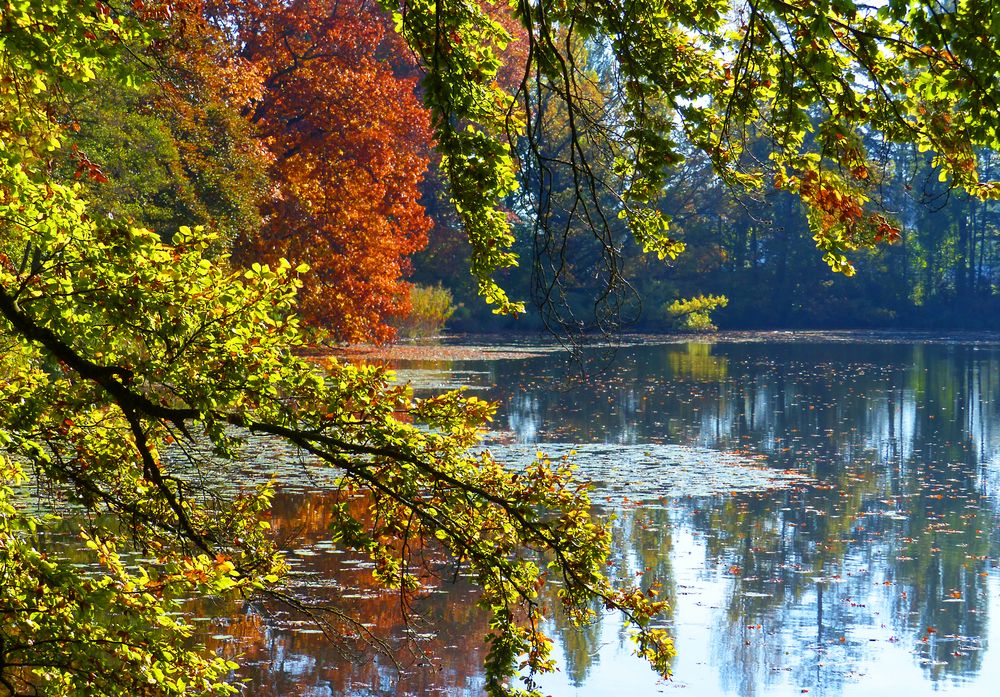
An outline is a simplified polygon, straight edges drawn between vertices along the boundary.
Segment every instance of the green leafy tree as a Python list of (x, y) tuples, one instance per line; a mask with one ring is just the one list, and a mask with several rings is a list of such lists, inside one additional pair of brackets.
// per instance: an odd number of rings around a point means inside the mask
[(199, 113), (177, 107), (158, 83), (146, 83), (141, 91), (106, 82), (92, 85), (71, 109), (77, 131), (69, 138), (72, 156), (64, 160), (65, 180), (79, 179), (88, 191), (84, 194), (96, 214), (118, 218), (162, 234), (167, 241), (181, 225), (209, 225), (220, 235), (221, 249), (230, 247), (236, 238), (253, 236), (260, 227), (259, 201), (267, 189), (261, 159), (247, 132), (247, 124), (223, 103), (202, 101)]
[(688, 299), (678, 299), (663, 308), (671, 318), (675, 328), (688, 331), (713, 331), (717, 329), (711, 320), (710, 313), (716, 309), (725, 307), (728, 303), (728, 298), (724, 296), (701, 295)]
[(220, 39), (185, 6), (163, 24), (170, 41), (160, 41), (129, 61), (129, 69), (142, 84), (128, 86), (115, 79), (97, 79), (79, 85), (56, 118), (69, 126), (64, 156), (55, 158), (58, 179), (78, 181), (93, 213), (155, 231), (167, 242), (181, 225), (211, 227), (221, 239), (217, 253), (258, 236), (262, 224), (260, 207), (267, 191), (266, 158), (250, 123), (238, 112), (239, 102), (255, 91), (255, 75), (219, 55)]

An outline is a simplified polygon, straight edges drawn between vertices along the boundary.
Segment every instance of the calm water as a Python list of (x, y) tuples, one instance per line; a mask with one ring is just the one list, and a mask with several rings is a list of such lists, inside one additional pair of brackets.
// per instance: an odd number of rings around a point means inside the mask
[[(526, 451), (575, 449), (583, 470), (603, 483), (597, 498), (607, 510), (617, 511), (614, 574), (665, 585), (673, 608), (664, 620), (679, 649), (672, 682), (661, 682), (633, 656), (614, 616), (581, 630), (554, 623), (560, 672), (543, 680), (544, 689), (557, 697), (666, 694), (705, 695), (994, 695), (1000, 693), (1000, 505), (1000, 344), (818, 343), (681, 344), (626, 348), (587, 380), (558, 352), (530, 359), (401, 365), (403, 372), (422, 382), (464, 383), (502, 404), (489, 447), (515, 463)], [(299, 584), (365, 617), (374, 632), (394, 637), (400, 667), (351, 645), (332, 645), (322, 634), (279, 609), (195, 608), (213, 647), (243, 654), (247, 695), (479, 695), (486, 619), (474, 606), (475, 594), (462, 583), (443, 586), (418, 601), (419, 618), (405, 632), (396, 596), (370, 592), (369, 566), (324, 541), (331, 496), (320, 487), (280, 494), (274, 516), (277, 531), (305, 550), (294, 557)]]

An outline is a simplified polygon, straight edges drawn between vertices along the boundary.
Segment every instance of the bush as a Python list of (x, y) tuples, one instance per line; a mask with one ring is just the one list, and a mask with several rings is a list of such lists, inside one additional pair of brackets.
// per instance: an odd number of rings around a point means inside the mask
[(452, 316), (459, 306), (455, 306), (452, 292), (439, 284), (434, 286), (411, 285), (410, 290), (410, 297), (411, 309), (410, 314), (396, 321), (396, 328), (399, 336), (406, 338), (415, 338), (433, 336), (441, 333), (447, 320)]
[(671, 319), (674, 328), (683, 331), (714, 331), (718, 328), (711, 321), (710, 312), (728, 305), (728, 298), (723, 295), (699, 295), (687, 300), (679, 299), (664, 307), (665, 311)]

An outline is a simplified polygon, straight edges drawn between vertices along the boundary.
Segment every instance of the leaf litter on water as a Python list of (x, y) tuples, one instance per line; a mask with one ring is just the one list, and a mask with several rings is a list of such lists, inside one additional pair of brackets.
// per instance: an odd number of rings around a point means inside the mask
[(677, 444), (587, 444), (553, 443), (513, 444), (496, 443), (489, 446), (490, 451), (501, 462), (513, 467), (525, 467), (541, 452), (551, 459), (565, 458), (577, 466), (577, 477), (595, 484), (595, 500), (616, 504), (626, 500), (649, 503), (665, 497), (707, 497), (734, 492), (762, 491), (788, 487), (812, 481), (810, 477), (797, 472), (764, 467), (759, 460), (739, 454)]

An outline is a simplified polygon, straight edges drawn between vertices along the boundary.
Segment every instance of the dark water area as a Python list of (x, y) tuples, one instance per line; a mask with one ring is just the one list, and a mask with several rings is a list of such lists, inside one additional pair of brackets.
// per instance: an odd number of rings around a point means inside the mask
[[(662, 582), (672, 609), (660, 620), (676, 640), (673, 680), (662, 682), (635, 656), (616, 616), (606, 616), (585, 629), (551, 621), (560, 671), (541, 680), (543, 690), (557, 697), (680, 694), (696, 696), (820, 695), (828, 697), (900, 694), (981, 696), (1000, 695), (1000, 343), (815, 342), (642, 345), (620, 348), (613, 358), (596, 349), (582, 367), (557, 351), (519, 360), (400, 363), (400, 377), (422, 387), (462, 384), (501, 405), (486, 444), (500, 458), (515, 464), (539, 450), (571, 456), (598, 485), (594, 497), (604, 515), (614, 514), (615, 549), (610, 573), (645, 585)], [(325, 535), (335, 494), (316, 482), (278, 494), (271, 524), (297, 553), (290, 555), (298, 587), (364, 619), (365, 627), (340, 626), (359, 640), (334, 643), (312, 624), (284, 609), (190, 604), (209, 646), (240, 658), (246, 695), (283, 696), (479, 695), (487, 618), (475, 605), (475, 592), (461, 580), (441, 583), (417, 601), (405, 623), (398, 596), (374, 590), (368, 562), (342, 553)], [(398, 663), (364, 648), (365, 632), (388, 638)]]

